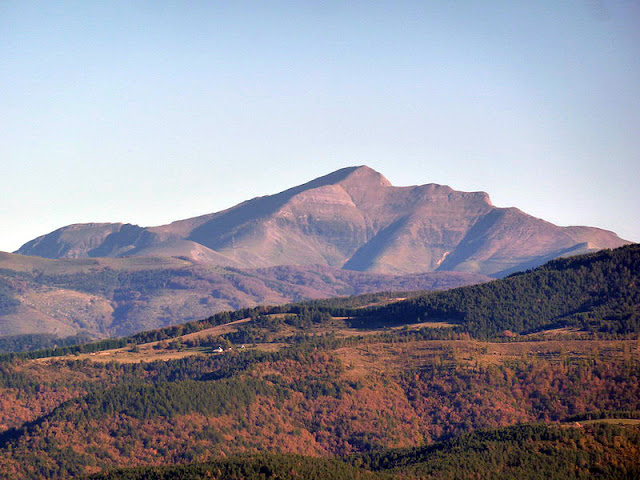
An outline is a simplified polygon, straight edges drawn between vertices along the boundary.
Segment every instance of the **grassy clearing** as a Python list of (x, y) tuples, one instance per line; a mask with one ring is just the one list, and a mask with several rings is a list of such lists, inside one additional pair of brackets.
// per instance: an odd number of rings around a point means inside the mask
[(247, 318), (225, 324), (216, 326), (214, 327), (178, 337), (183, 340), (202, 338), (209, 336), (218, 336), (237, 331), (237, 326), (248, 322), (251, 319)]
[[(477, 340), (435, 340), (400, 343), (378, 342), (337, 349), (345, 364), (352, 369), (374, 370), (415, 368), (425, 365), (455, 365), (473, 368), (507, 364), (523, 360), (542, 359), (556, 363), (588, 359), (617, 358), (640, 361), (640, 340), (598, 340), (591, 336), (568, 336), (572, 329), (557, 329), (549, 332), (549, 336), (543, 339), (537, 337), (527, 341), (499, 342), (485, 342)], [(159, 345), (159, 341), (98, 352), (56, 357), (55, 360), (86, 360), (105, 363), (113, 361), (121, 363), (132, 363), (173, 360), (195, 355), (211, 355), (226, 354), (209, 347), (186, 347), (187, 341), (210, 336), (220, 336), (235, 332), (242, 326), (251, 322), (250, 317), (178, 337), (168, 341), (181, 340), (182, 344), (178, 349)], [(363, 329), (349, 327), (348, 317), (333, 317), (327, 322), (302, 329), (281, 323), (274, 329), (266, 328), (268, 340), (256, 345), (246, 345), (241, 348), (275, 351), (291, 344), (285, 339), (301, 333), (316, 335), (332, 334), (338, 337), (370, 336), (384, 332), (410, 331), (425, 328), (452, 328), (457, 325), (446, 322), (425, 322), (395, 327)], [(54, 359), (44, 358), (34, 361), (46, 363)], [(284, 317), (284, 314), (277, 314), (270, 317)], [(523, 336), (518, 340), (524, 340), (529, 337)], [(239, 344), (233, 349), (241, 349)]]
[(106, 363), (112, 362), (123, 363), (134, 363), (173, 360), (195, 355), (211, 354), (207, 349), (196, 348), (181, 350), (157, 350), (145, 345), (140, 345), (138, 351), (134, 351), (129, 347), (117, 349), (107, 350), (91, 353), (85, 353), (77, 355), (69, 355), (57, 357), (47, 357), (33, 360), (32, 362), (43, 364), (68, 360), (78, 360), (76, 361), (88, 360), (93, 362)]
[(590, 333), (580, 329), (579, 327), (564, 327), (562, 328), (558, 328), (550, 329), (524, 335), (522, 335), (526, 338), (545, 338), (552, 339), (562, 337), (585, 338), (590, 336)]
[(424, 322), (406, 325), (390, 327), (370, 328), (372, 329), (354, 328), (348, 327), (346, 321), (349, 317), (334, 317), (332, 321), (342, 323), (334, 323), (333, 330), (326, 327), (317, 329), (321, 333), (327, 333), (331, 332), (339, 336), (345, 337), (358, 336), (363, 336), (377, 334), (384, 332), (390, 332), (403, 330), (408, 331), (418, 330), (424, 328), (451, 328), (456, 327), (456, 325), (448, 322)]
[(637, 340), (569, 340), (565, 341), (494, 343), (471, 340), (431, 340), (403, 343), (376, 343), (340, 348), (336, 352), (343, 362), (350, 375), (357, 376), (368, 373), (380, 373), (384, 371), (401, 371), (413, 368), (421, 368), (433, 365), (441, 366), (454, 365), (471, 368), (486, 367), (492, 365), (503, 365), (524, 360), (533, 361), (540, 359), (554, 363), (569, 363), (582, 360), (593, 360), (601, 358), (640, 361)]
[(375, 302), (373, 302), (357, 307), (357, 309), (365, 309), (365, 308), (381, 306), (406, 300), (408, 298), (406, 297), (399, 297), (395, 298), (389, 298)]
[[(351, 370), (355, 369), (365, 371), (392, 371), (420, 367), (427, 365), (458, 365), (472, 368), (506, 364), (523, 360), (543, 359), (554, 363), (571, 362), (579, 360), (605, 358), (616, 358), (640, 361), (640, 355), (637, 340), (575, 340), (568, 340), (502, 343), (483, 342), (474, 340), (433, 340), (402, 343), (391, 343), (381, 342), (340, 348), (336, 351), (346, 366)], [(132, 363), (173, 360), (195, 355), (222, 355), (227, 352), (216, 352), (210, 348), (197, 347), (174, 350), (157, 348), (157, 342), (139, 345), (136, 350), (129, 347), (92, 353), (37, 359), (33, 362), (44, 363), (60, 360), (86, 360), (105, 363), (113, 361), (121, 363)], [(245, 350), (255, 349), (266, 351), (276, 351), (290, 344), (280, 342), (272, 342), (244, 346)], [(231, 324), (214, 328), (226, 327), (231, 329)], [(346, 336), (357, 333), (348, 331)], [(241, 350), (240, 346), (235, 346), (234, 350)], [(181, 338), (189, 338), (191, 334)], [(363, 331), (356, 334), (363, 335)]]

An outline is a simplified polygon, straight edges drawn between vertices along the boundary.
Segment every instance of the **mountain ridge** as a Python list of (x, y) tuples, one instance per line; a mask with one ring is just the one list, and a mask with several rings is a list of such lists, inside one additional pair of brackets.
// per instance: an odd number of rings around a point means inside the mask
[(344, 168), (275, 194), (256, 197), (224, 210), (153, 227), (142, 227), (123, 223), (70, 225), (27, 242), (16, 253), (54, 258), (113, 257), (151, 255), (185, 257), (202, 263), (239, 268), (262, 268), (283, 265), (322, 265), (349, 270), (393, 274), (408, 274), (433, 271), (463, 271), (499, 277), (522, 268), (531, 268), (565, 252), (582, 253), (603, 248), (613, 248), (629, 243), (612, 232), (592, 227), (561, 227), (529, 215), (514, 207), (502, 208), (493, 206), (488, 193), (457, 191), (446, 185), (430, 184), (396, 187), (381, 174), (366, 166)]

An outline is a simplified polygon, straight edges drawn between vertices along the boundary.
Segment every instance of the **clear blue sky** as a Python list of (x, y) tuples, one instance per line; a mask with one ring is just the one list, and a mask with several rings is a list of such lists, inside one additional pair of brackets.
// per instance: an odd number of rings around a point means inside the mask
[(0, 250), (12, 251), (31, 238), (68, 224), (95, 221), (120, 221), (149, 226), (220, 210), (254, 196), (274, 193), (345, 166), (367, 164), (398, 185), (437, 183), (468, 191), (487, 190), (496, 206), (513, 206), (560, 225), (581, 224), (611, 229), (628, 239), (640, 242), (640, 4), (633, 0), (437, 2), (374, 1), (271, 2), (139, 1), (4, 1), (0, 2), (0, 157), (1, 161)]

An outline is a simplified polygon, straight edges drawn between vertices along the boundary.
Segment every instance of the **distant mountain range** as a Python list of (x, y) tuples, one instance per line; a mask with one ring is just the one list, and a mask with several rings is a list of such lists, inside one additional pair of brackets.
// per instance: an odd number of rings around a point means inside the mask
[(26, 243), (16, 253), (55, 259), (67, 258), (146, 256), (179, 257), (205, 265), (240, 268), (263, 268), (287, 265), (320, 265), (347, 270), (389, 274), (409, 274), (439, 271), (471, 272), (498, 277), (537, 266), (555, 257), (621, 246), (628, 243), (610, 231), (589, 227), (560, 227), (526, 214), (515, 208), (496, 208), (485, 192), (460, 192), (445, 186), (433, 184), (396, 188), (383, 176), (367, 166), (345, 168), (277, 194), (254, 198), (226, 210), (155, 227), (142, 227), (123, 223), (80, 224), (64, 227)]

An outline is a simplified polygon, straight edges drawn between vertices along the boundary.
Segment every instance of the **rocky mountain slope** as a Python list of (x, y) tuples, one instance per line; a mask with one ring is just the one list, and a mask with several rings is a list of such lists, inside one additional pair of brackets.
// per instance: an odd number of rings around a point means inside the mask
[(486, 192), (458, 192), (447, 186), (432, 184), (396, 188), (379, 173), (365, 166), (345, 168), (277, 194), (255, 198), (223, 211), (175, 222), (162, 226), (145, 228), (128, 224), (87, 224), (67, 226), (26, 243), (16, 253), (52, 258), (112, 257), (156, 255), (172, 257), (181, 256), (204, 264), (244, 268), (260, 268), (284, 265), (322, 265), (356, 271), (395, 274), (441, 271), (473, 272), (499, 277), (515, 271), (536, 266), (554, 257), (620, 246), (627, 243), (612, 232), (590, 227), (560, 227), (526, 214), (515, 208), (498, 208), (492, 205)]

